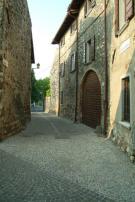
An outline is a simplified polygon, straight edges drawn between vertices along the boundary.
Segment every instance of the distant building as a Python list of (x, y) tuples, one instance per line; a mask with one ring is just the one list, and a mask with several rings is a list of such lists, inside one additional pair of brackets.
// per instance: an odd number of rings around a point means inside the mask
[[(135, 100), (135, 35), (135, 4), (133, 0), (122, 1), (120, 0), (111, 1), (101, 0), (79, 0), (81, 1), (72, 0), (64, 20), (53, 40), (52, 44), (59, 44), (59, 53), (57, 57), (57, 67), (59, 71), (59, 77), (56, 77), (53, 73), (51, 80), (59, 85), (59, 89), (58, 98), (54, 97), (54, 99), (59, 100), (59, 115), (71, 119), (71, 120), (81, 122), (97, 130), (98, 132), (102, 132), (113, 139), (120, 146), (123, 151), (127, 151), (131, 157), (135, 155)], [(52, 85), (52, 97), (53, 97), (54, 87)], [(54, 66), (51, 71), (54, 72)]]
[(19, 132), (25, 125), (28, 120), (30, 120), (30, 108), (31, 86), (31, 65), (34, 61), (34, 56), (32, 39), (31, 24), (27, 2), (26, 0), (0, 0), (0, 137), (7, 136)]
[(50, 81), (51, 95), (50, 106), (49, 110), (50, 112), (58, 115), (59, 107), (59, 49), (57, 49), (56, 55), (54, 61), (53, 66), (50, 73), (51, 77), (50, 75)]

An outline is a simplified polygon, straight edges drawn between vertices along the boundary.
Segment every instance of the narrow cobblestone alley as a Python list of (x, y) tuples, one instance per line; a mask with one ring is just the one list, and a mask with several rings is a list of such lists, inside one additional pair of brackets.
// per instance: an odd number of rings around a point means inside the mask
[(119, 148), (110, 141), (96, 135), (90, 128), (81, 124), (74, 124), (67, 120), (58, 118), (52, 115), (41, 113), (33, 113), (31, 122), (28, 126), (26, 130), (15, 136), (9, 138), (0, 143), (0, 171), (1, 175), (0, 180), (0, 202), (65, 202), (112, 202), (110, 201), (122, 202), (126, 201), (131, 202), (135, 201), (135, 165), (131, 164), (127, 155), (120, 151)]

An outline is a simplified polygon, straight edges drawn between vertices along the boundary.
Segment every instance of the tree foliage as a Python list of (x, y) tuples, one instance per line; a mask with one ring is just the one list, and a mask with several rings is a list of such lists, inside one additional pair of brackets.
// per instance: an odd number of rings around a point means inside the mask
[(36, 102), (38, 102), (40, 94), (39, 96), (39, 92), (36, 85), (37, 79), (36, 81), (34, 70), (31, 70), (31, 103)]
[(37, 102), (41, 100), (46, 96), (50, 96), (50, 79), (49, 77), (43, 78), (45, 79), (36, 80), (35, 75), (33, 70), (32, 69), (31, 76), (31, 83), (32, 87), (31, 96), (31, 100), (32, 104), (34, 102), (38, 103)]

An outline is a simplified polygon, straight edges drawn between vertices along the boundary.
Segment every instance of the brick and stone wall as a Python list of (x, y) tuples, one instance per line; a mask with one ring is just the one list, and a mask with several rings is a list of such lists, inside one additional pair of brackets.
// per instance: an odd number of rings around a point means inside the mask
[[(26, 0), (10, 0), (4, 1), (3, 7), (0, 7), (0, 13), (2, 12), (2, 18), (0, 17), (1, 22), (0, 31), (0, 35), (2, 31), (2, 40), (0, 44), (1, 49), (0, 50), (0, 80), (2, 84), (0, 84), (0, 93), (2, 93), (0, 101), (0, 134), (3, 138), (3, 136), (10, 135), (16, 133), (22, 129), (25, 125), (28, 119), (30, 121), (30, 95), (31, 83), (30, 85), (31, 77), (31, 42), (32, 38), (31, 29), (31, 22), (28, 9), (27, 2)], [(2, 1), (0, 1), (0, 6), (2, 5)]]

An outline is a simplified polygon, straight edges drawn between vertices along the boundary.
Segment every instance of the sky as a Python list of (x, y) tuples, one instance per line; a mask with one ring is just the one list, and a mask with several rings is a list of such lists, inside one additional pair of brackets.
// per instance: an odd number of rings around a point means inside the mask
[(47, 0), (27, 0), (29, 8), (32, 24), (33, 41), (34, 45), (35, 61), (36, 65), (33, 65), (33, 68), (35, 68), (37, 63), (40, 63), (40, 69), (33, 70), (35, 71), (36, 79), (42, 79), (48, 76), (49, 76), (50, 70), (52, 66), (56, 49), (59, 46), (55, 45), (52, 45), (51, 43), (53, 39), (64, 19), (66, 15), (66, 13), (68, 6), (71, 2), (71, 0), (53, 0), (55, 1)]

